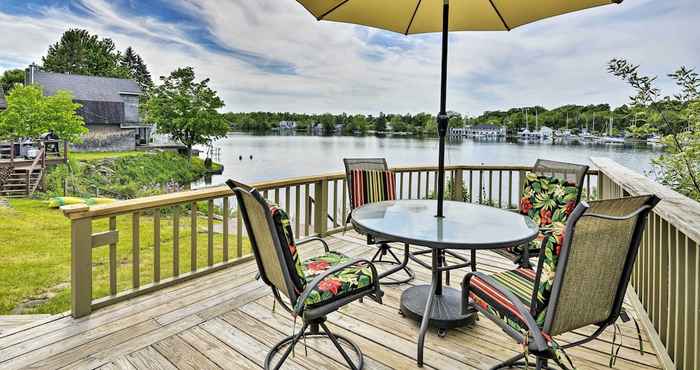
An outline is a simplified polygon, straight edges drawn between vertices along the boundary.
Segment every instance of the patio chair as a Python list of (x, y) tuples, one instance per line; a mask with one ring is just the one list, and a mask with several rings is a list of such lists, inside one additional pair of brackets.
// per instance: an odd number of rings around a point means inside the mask
[[(394, 173), (390, 171), (385, 158), (345, 158), (344, 162), (346, 173), (346, 181), (350, 202), (350, 213), (345, 221), (347, 225), (350, 221), (352, 212), (356, 208), (368, 203), (377, 202), (396, 199), (396, 194)], [(378, 240), (367, 234), (367, 244), (379, 246), (370, 261), (375, 264), (387, 264), (395, 266), (380, 275), (380, 280), (397, 272), (404, 271), (407, 277), (381, 282), (386, 285), (403, 284), (415, 279), (415, 272), (407, 266), (410, 252), (408, 243), (404, 245), (404, 255), (402, 260), (399, 259), (388, 244), (389, 240)], [(392, 258), (385, 261), (384, 256)], [(371, 189), (380, 189), (374, 191)]]
[[(568, 215), (580, 202), (584, 180), (590, 166), (549, 160), (538, 159), (531, 171), (527, 173), (519, 206), (519, 211), (528, 216), (539, 225), (546, 226), (552, 222), (565, 222)], [(531, 267), (530, 257), (538, 255), (541, 248), (541, 244), (544, 239), (544, 234), (540, 233), (537, 238), (528, 244), (505, 249), (495, 250), (498, 254), (509, 259), (522, 267)], [(567, 212), (553, 213), (547, 214), (547, 209), (543, 210), (546, 203), (537, 200), (544, 196), (550, 198), (556, 196), (565, 198)], [(562, 185), (564, 193), (555, 194), (552, 187), (547, 186), (551, 184)]]
[[(463, 311), (476, 310), (499, 325), (505, 332), (525, 348), (524, 352), (492, 368), (531, 366), (527, 361), (528, 354), (536, 357), (536, 369), (546, 368), (550, 359), (562, 368), (567, 369), (564, 358), (574, 367), (564, 350), (593, 340), (621, 317), (623, 301), (649, 212), (660, 200), (655, 196), (649, 195), (591, 202), (590, 204), (583, 202), (576, 207), (565, 226), (556, 225), (548, 229), (536, 271), (525, 267), (489, 275), (478, 272), (468, 273), (462, 282), (463, 302)], [(589, 337), (564, 345), (557, 345), (554, 337), (589, 325), (597, 325), (597, 329)], [(611, 365), (615, 358), (613, 353)]]
[[(295, 242), (287, 214), (275, 205), (268, 203), (258, 191), (228, 179), (227, 183), (235, 193), (243, 220), (245, 225), (262, 281), (271, 288), (276, 302), (296, 318), (300, 316), (303, 322), (300, 330), (274, 345), (266, 357), (264, 365), (265, 369), (277, 369), (281, 367), (299, 340), (303, 338), (327, 337), (335, 346), (351, 369), (361, 369), (363, 365), (363, 355), (358, 346), (346, 338), (331, 332), (325, 323), (327, 315), (352, 302), (367, 297), (381, 303), (382, 292), (379, 287), (377, 272), (374, 266), (366, 259), (352, 259), (338, 252), (329, 251), (327, 243), (318, 237)], [(298, 256), (297, 247), (312, 241), (323, 243), (324, 254), (306, 260), (302, 262)], [(347, 345), (356, 354), (356, 364), (340, 343)], [(282, 351), (281, 358), (273, 364), (274, 357)]]

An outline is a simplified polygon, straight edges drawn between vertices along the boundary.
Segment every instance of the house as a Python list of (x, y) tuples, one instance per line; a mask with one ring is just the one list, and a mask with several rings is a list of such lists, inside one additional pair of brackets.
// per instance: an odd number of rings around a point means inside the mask
[(122, 137), (133, 134), (134, 140), (134, 145), (145, 145), (149, 143), (152, 132), (152, 126), (144, 123), (139, 115), (140, 99), (144, 92), (134, 80), (47, 72), (40, 70), (37, 65), (33, 64), (26, 69), (25, 84), (35, 84), (41, 86), (45, 95), (50, 96), (61, 90), (67, 90), (73, 94), (75, 102), (83, 105), (77, 112), (83, 118), (90, 133), (107, 135), (114, 134)]
[(462, 128), (452, 128), (448, 131), (450, 136), (483, 137), (506, 137), (506, 128), (503, 126), (499, 126), (488, 124), (479, 124), (481, 125), (470, 126)]
[(293, 121), (280, 121), (278, 125), (278, 128), (281, 130), (296, 130), (297, 126), (297, 122)]
[(7, 104), (2, 86), (0, 86), (0, 111), (7, 109)]

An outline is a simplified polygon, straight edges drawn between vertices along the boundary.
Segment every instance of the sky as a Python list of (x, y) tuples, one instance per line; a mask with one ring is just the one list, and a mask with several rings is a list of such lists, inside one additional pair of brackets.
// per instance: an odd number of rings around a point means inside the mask
[[(436, 112), (439, 104), (440, 66), (440, 36), (436, 34), (406, 36), (356, 25), (318, 21), (293, 0), (0, 0), (0, 70), (25, 67), (33, 62), (40, 63), (48, 48), (66, 29), (78, 27), (114, 40), (120, 50), (131, 46), (143, 57), (154, 77), (165, 75), (178, 67), (193, 66), (199, 78), (211, 78), (211, 84), (226, 103), (225, 111), (268, 111), (314, 113), (399, 113)], [(612, 58), (625, 58), (641, 66), (642, 73), (659, 76), (659, 86), (669, 94), (673, 93), (673, 85), (665, 75), (682, 66), (700, 66), (699, 30), (700, 0), (626, 0), (620, 5), (604, 6), (541, 21), (506, 32), (463, 32), (450, 34), (449, 59), (448, 110), (476, 116), (484, 111), (538, 105), (550, 108), (566, 104), (609, 104), (616, 106), (626, 103), (633, 92), (625, 84), (606, 73), (606, 63)]]

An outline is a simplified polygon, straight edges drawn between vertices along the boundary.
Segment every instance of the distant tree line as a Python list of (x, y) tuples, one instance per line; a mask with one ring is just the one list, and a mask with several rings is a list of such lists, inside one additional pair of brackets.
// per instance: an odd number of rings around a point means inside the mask
[[(617, 135), (626, 133), (635, 136), (645, 137), (652, 133), (645, 129), (647, 123), (655, 119), (648, 111), (625, 105), (612, 109), (608, 103), (596, 105), (566, 105), (549, 110), (541, 106), (518, 107), (505, 110), (487, 111), (478, 116), (472, 117), (455, 112), (449, 112), (449, 127), (460, 127), (487, 124), (506, 127), (511, 134), (528, 127), (532, 131), (544, 126), (556, 129), (569, 129), (576, 133), (586, 128), (590, 133), (607, 133), (612, 118), (613, 134)], [(248, 113), (225, 113), (224, 116), (235, 130), (255, 132), (265, 132), (278, 127), (281, 121), (296, 121), (298, 131), (309, 131), (312, 126), (319, 125), (324, 132), (331, 133), (336, 132), (336, 127), (341, 127), (342, 134), (365, 133), (370, 130), (380, 132), (398, 132), (414, 135), (436, 135), (436, 124), (435, 115), (429, 113), (405, 114), (354, 115), (345, 113), (339, 114), (309, 114), (269, 112), (252, 112)]]

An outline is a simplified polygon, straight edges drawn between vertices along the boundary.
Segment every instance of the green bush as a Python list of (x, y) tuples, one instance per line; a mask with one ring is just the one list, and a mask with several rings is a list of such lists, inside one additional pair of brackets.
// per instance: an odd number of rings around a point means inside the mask
[[(193, 158), (191, 163), (185, 156), (170, 152), (161, 153), (141, 153), (136, 155), (85, 161), (70, 160), (67, 164), (56, 166), (47, 176), (48, 187), (47, 192), (49, 196), (65, 195), (85, 197), (90, 196), (98, 196), (125, 199), (161, 194), (173, 189), (178, 189), (191, 183), (204, 176), (208, 172), (200, 158)], [(67, 191), (64, 195), (64, 184)]]

